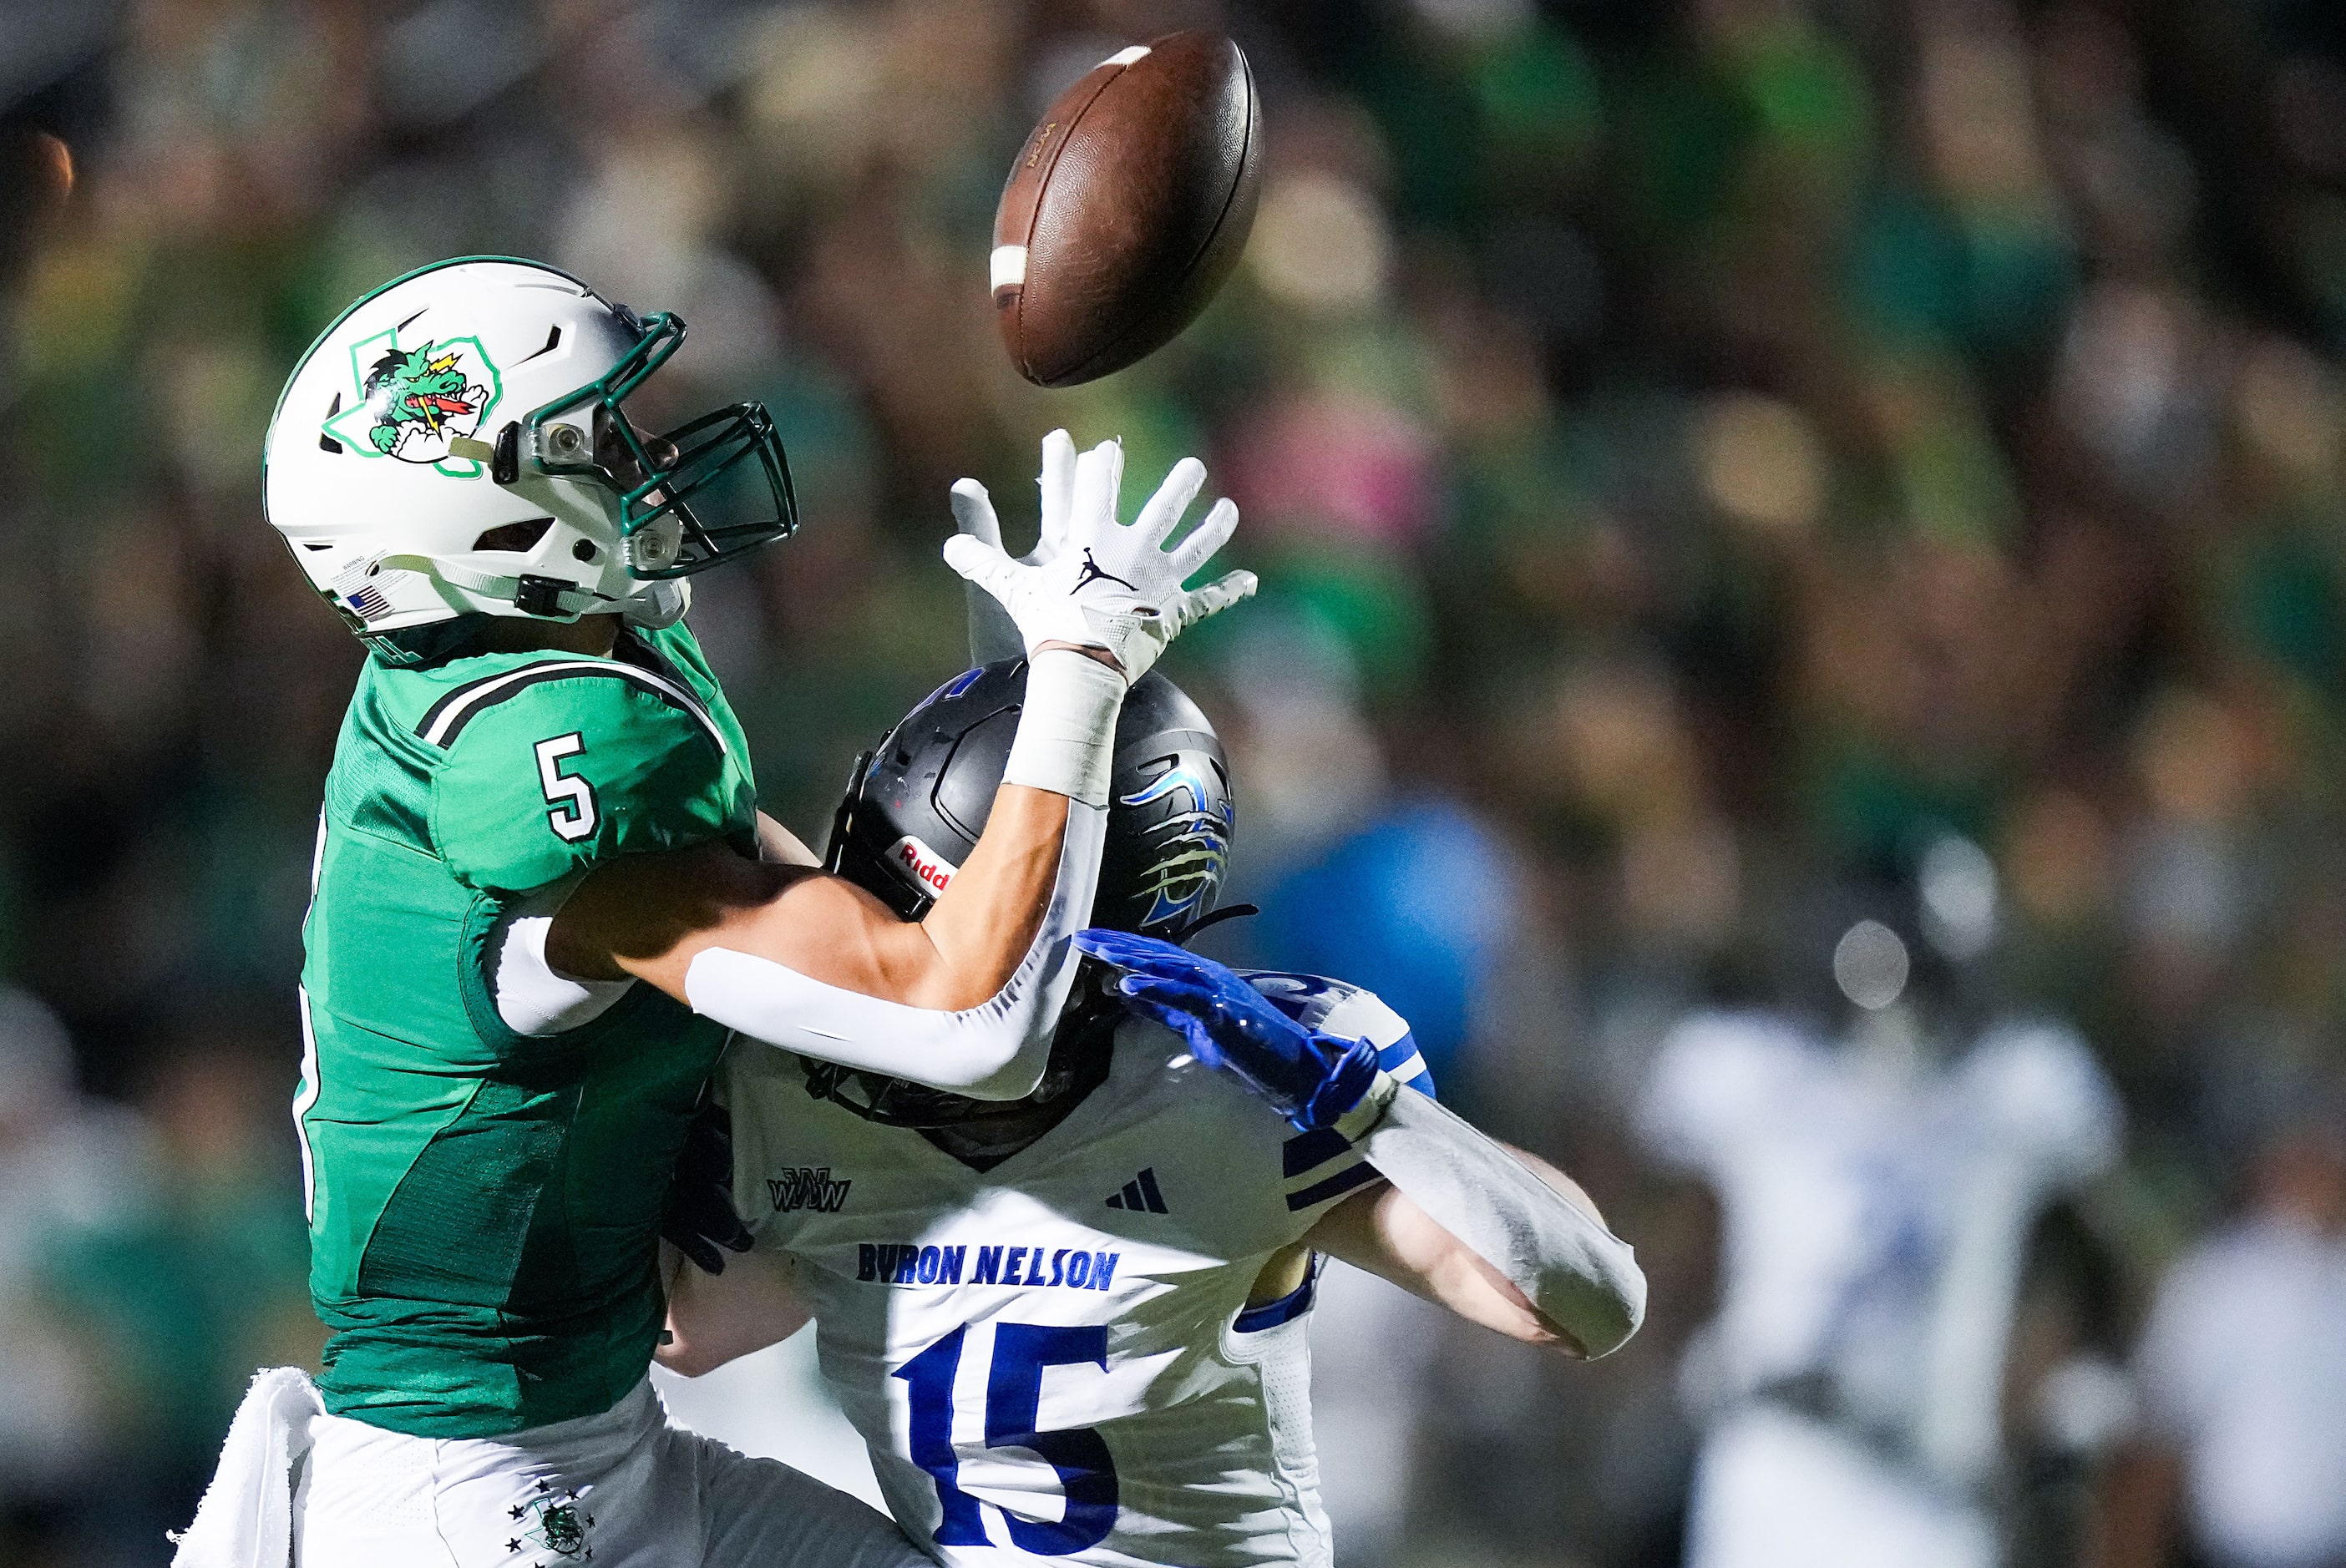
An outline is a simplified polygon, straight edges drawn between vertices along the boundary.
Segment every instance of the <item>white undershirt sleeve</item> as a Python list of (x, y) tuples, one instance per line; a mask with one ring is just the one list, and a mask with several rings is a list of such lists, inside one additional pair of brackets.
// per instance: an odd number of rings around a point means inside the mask
[(1106, 807), (1070, 799), (1056, 888), (1032, 944), (1013, 974), (993, 998), (959, 1013), (919, 1008), (862, 994), (814, 980), (771, 960), (724, 948), (704, 949), (688, 965), (684, 986), (693, 1010), (752, 1038), (806, 1056), (897, 1077), (982, 1100), (1014, 1100), (1033, 1092), (1047, 1062), (1051, 1039), (1069, 997), (1081, 957), (1069, 939), (1089, 922), (1107, 825)]
[(501, 915), (487, 944), (491, 987), (501, 1020), (515, 1033), (529, 1038), (547, 1038), (589, 1023), (621, 1001), (636, 983), (632, 979), (607, 982), (578, 980), (555, 971), (544, 951), (553, 920), (581, 879), (575, 876), (515, 900)]
[(1397, 1085), (1382, 1113), (1356, 1142), (1368, 1162), (1433, 1218), (1521, 1290), (1545, 1318), (1566, 1331), (1591, 1358), (1607, 1354), (1627, 1340), (1643, 1320), (1647, 1284), (1629, 1247), (1585, 1208), (1552, 1187), (1500, 1145), (1449, 1109), (1412, 1088)]

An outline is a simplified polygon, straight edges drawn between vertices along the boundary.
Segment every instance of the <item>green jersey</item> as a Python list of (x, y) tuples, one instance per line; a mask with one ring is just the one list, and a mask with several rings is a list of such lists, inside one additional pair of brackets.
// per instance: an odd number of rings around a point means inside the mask
[(348, 712), (326, 789), (303, 977), (305, 1064), (296, 1110), (307, 1178), (313, 1303), (330, 1332), (321, 1388), (329, 1410), (403, 1432), (438, 1438), (491, 1436), (605, 1410), (643, 1378), (665, 1316), (657, 1273), (658, 1232), (670, 1172), (727, 1031), (643, 983), (592, 1022), (548, 1038), (519, 1036), (502, 1022), (492, 987), (490, 937), (517, 896), (574, 878), (611, 858), (722, 839), (755, 852), (754, 790), (742, 733), (688, 631), (627, 633), (617, 658), (544, 653), (484, 655), (413, 669), (368, 661)]

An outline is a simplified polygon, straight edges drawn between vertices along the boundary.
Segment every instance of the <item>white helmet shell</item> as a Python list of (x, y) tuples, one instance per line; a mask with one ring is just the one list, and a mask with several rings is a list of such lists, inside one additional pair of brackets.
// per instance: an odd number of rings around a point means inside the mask
[[(313, 586), (369, 636), (475, 614), (568, 620), (597, 611), (626, 611), (645, 621), (673, 619), (684, 598), (677, 575), (790, 531), (796, 519), (780, 449), (762, 407), (744, 403), (681, 430), (699, 477), (677, 462), (651, 468), (647, 484), (624, 493), (597, 456), (620, 394), (601, 384), (633, 354), (630, 391), (681, 341), (682, 323), (663, 316), (646, 322), (558, 270), (519, 260), (478, 258), (447, 261), (405, 275), (361, 300), (327, 328), (292, 372), (270, 425), (264, 453), (266, 513)], [(732, 529), (740, 542), (679, 561), (687, 525), (706, 539), (689, 504), (671, 504), (750, 452), (763, 456), (778, 514), (771, 523)]]

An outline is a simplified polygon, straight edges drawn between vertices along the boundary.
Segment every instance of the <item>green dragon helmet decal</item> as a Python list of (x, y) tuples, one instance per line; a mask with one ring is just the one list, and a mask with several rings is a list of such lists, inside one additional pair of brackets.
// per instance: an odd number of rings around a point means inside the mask
[(351, 355), (354, 398), (346, 405), (339, 403), (323, 423), (323, 435), (364, 456), (390, 456), (402, 462), (434, 466), (453, 477), (472, 477), (481, 471), (477, 461), (451, 455), (452, 442), (475, 437), (501, 396), (501, 377), (476, 337), (466, 336), (402, 348), (396, 328), (352, 345)]

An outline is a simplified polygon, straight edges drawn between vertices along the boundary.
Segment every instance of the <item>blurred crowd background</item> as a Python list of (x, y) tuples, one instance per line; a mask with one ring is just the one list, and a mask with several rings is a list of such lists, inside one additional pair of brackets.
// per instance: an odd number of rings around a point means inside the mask
[[(288, 1105), (300, 1055), (292, 994), (317, 797), (360, 652), (260, 519), (259, 442), (283, 375), (341, 305), (411, 265), (464, 251), (540, 257), (692, 328), (645, 418), (759, 395), (778, 413), (807, 519), (801, 537), (698, 584), (694, 622), (746, 720), (767, 809), (817, 843), (854, 752), (964, 660), (960, 587), (936, 560), (950, 481), (976, 473), (1023, 519), (1042, 432), (1124, 436), (1137, 482), (1194, 451), (1245, 512), (1232, 558), (1260, 572), (1261, 599), (1185, 640), (1169, 662), (1231, 742), (1241, 809), (1233, 893), (1261, 904), (1216, 951), (1369, 983), (1412, 1019), (1448, 1099), (1579, 1175), (1647, 1264), (1655, 1304), (1644, 1335), (1594, 1369), (1497, 1342), (1358, 1280), (1330, 1288), (1321, 1428), (1343, 1568), (2002, 1563), (2320, 1568), (2346, 1558), (2346, 11), (2325, 0), (940, 0), (759, 4), (710, 0), (0, 0), (0, 473), (10, 606), (0, 630), (0, 1563), (160, 1563), (252, 1367), (316, 1355)], [(1139, 368), (1059, 393), (1019, 382), (997, 345), (984, 280), (993, 207), (1013, 149), (1057, 89), (1117, 46), (1194, 25), (1226, 26), (1248, 49), (1267, 105), (1266, 185), (1241, 270), (1196, 328)]]

